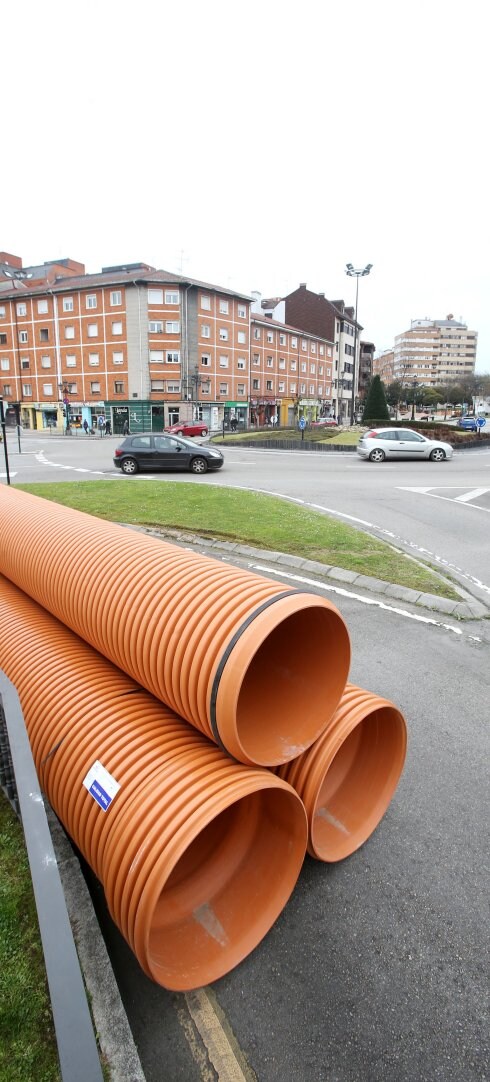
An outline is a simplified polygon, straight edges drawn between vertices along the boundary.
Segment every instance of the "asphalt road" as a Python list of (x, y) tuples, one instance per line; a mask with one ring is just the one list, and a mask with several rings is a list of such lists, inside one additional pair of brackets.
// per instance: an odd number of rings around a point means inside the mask
[[(174, 995), (149, 983), (106, 915), (98, 886), (93, 887), (115, 970), (148, 1082), (387, 1082), (480, 1082), (489, 1078), (488, 1035), (488, 848), (486, 844), (488, 810), (488, 704), (490, 696), (490, 629), (487, 621), (460, 623), (402, 605), (378, 604), (326, 583), (326, 595), (339, 606), (350, 631), (353, 653), (350, 680), (392, 700), (405, 713), (409, 734), (407, 762), (399, 787), (384, 819), (367, 843), (346, 861), (328, 867), (307, 858), (293, 896), (264, 942), (235, 970), (213, 986), (188, 995)], [(222, 474), (199, 479), (199, 483), (257, 485), (349, 515), (376, 517), (376, 525), (458, 563), (474, 589), (489, 588), (488, 528), (490, 451), (459, 455), (442, 466), (419, 463), (373, 467), (350, 456), (285, 455), (241, 451), (229, 453)], [(47, 440), (10, 459), (15, 481), (110, 476), (113, 440), (88, 441), (82, 452), (76, 440)], [(466, 494), (486, 490), (464, 501), (410, 492), (413, 486), (440, 490), (442, 485)]]

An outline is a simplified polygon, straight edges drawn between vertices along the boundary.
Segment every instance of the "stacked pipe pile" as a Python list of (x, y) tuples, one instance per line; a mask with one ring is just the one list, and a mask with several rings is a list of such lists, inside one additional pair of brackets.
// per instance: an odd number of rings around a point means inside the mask
[(321, 861), (339, 860), (353, 852), (371, 834), (387, 808), (403, 769), (407, 731), (402, 714), (388, 701), (347, 684), (350, 659), (349, 634), (339, 611), (328, 601), (11, 488), (0, 486), (0, 666), (17, 687), (41, 784), (63, 824), (103, 884), (110, 912), (147, 974), (167, 988), (186, 991), (218, 978), (243, 959), (269, 930), (296, 884), (306, 849)]

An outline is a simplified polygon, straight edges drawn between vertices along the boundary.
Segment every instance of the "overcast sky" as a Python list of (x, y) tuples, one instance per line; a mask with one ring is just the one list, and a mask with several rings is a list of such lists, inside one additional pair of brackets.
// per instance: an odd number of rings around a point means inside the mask
[(490, 372), (488, 180), (488, 6), (482, 2), (446, 0), (353, 0), (349, 3), (277, 0), (248, 5), (220, 0), (173, 2), (23, 0), (2, 7), (2, 157), (0, 213), (0, 248), (21, 256), (25, 265), (68, 256), (85, 263), (88, 273), (116, 263), (141, 261), (248, 293), (256, 289), (266, 296), (284, 295), (305, 281), (310, 289), (355, 304), (355, 280), (345, 277), (345, 263), (374, 265), (370, 276), (360, 281), (358, 314), (366, 338), (385, 350), (415, 317), (444, 318), (449, 312), (479, 332), (477, 372)]

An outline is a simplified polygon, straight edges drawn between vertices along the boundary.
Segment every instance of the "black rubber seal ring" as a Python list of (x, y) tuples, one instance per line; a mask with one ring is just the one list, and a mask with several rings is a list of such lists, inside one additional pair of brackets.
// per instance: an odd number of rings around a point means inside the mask
[(305, 591), (293, 589), (288, 589), (268, 599), (252, 612), (240, 626), (235, 633), (228, 644), (221, 658), (215, 675), (211, 692), (210, 703), (210, 724), (213, 735), (216, 742), (221, 749), (230, 754), (221, 739), (217, 723), (216, 712), (216, 706), (220, 680), (226, 664), (233, 649), (244, 632), (255, 619), (266, 609), (280, 600), (291, 595), (305, 593)]

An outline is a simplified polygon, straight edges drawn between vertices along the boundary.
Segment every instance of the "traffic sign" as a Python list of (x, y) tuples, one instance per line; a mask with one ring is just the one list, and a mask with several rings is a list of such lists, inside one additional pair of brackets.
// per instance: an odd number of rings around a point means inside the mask
[(478, 417), (476, 422), (479, 428), (483, 428), (486, 424), (486, 419), (482, 417)]
[(299, 426), (301, 430), (304, 430), (306, 426), (306, 421), (304, 417), (301, 417), (299, 421)]

